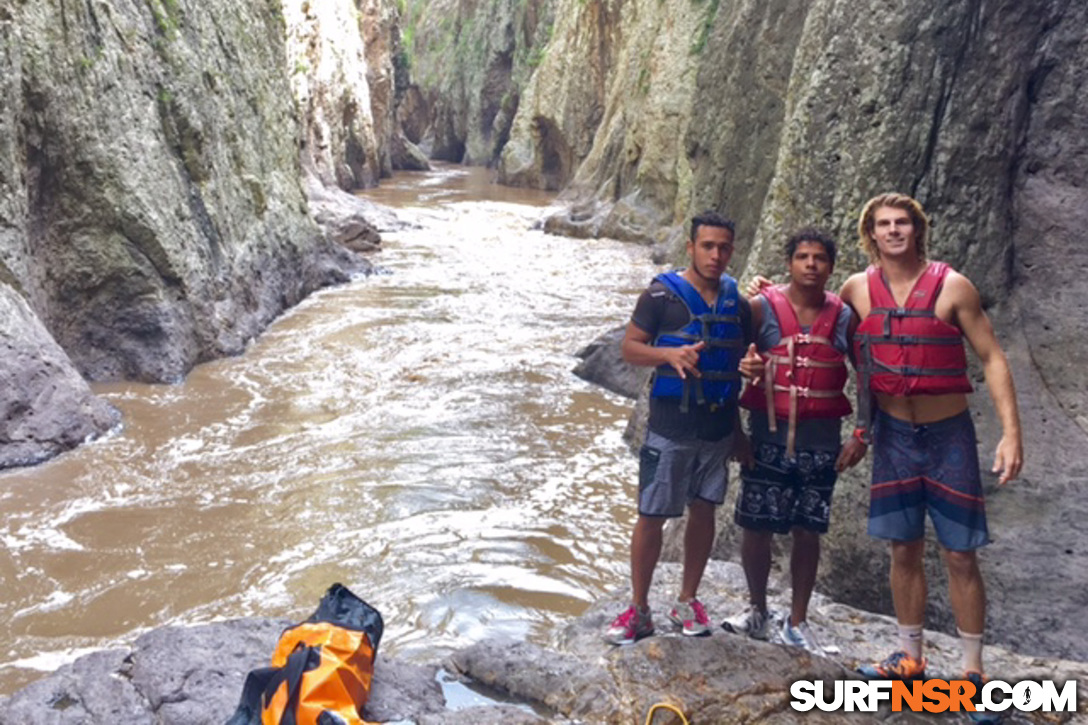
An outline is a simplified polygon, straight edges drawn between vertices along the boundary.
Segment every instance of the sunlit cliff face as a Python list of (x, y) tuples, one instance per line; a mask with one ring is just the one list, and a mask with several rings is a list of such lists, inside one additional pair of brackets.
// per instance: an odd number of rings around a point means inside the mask
[(283, 4), (287, 41), (287, 66), (304, 129), (303, 165), (326, 185), (337, 185), (347, 189), (373, 184), (380, 174), (371, 105), (371, 95), (367, 79), (368, 67), (357, 11), (352, 0), (286, 0)]

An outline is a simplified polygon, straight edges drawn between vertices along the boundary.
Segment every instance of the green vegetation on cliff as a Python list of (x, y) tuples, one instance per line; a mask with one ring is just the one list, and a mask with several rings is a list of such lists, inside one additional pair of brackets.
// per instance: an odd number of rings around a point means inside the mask
[(523, 90), (533, 72), (544, 61), (553, 30), (553, 0), (485, 0), (472, 6), (450, 0), (403, 0), (397, 5), (401, 12), (401, 46), (404, 57), (400, 65), (410, 70), (410, 80), (421, 92), (427, 103), (417, 112), (426, 114), (427, 142), (434, 157), (473, 163), (491, 163), (508, 137), (509, 127)]
[[(700, 27), (697, 38), (693, 44), (692, 49), (693, 54), (701, 54), (705, 48), (714, 25), (715, 20), (717, 16), (720, 0), (709, 0), (704, 21)], [(704, 0), (691, 0), (697, 4), (701, 4)]]

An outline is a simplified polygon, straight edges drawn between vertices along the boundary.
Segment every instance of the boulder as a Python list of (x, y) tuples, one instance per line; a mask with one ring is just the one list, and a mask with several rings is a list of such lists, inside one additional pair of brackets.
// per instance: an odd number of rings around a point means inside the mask
[(625, 331), (625, 326), (606, 332), (581, 350), (576, 354), (581, 360), (572, 371), (578, 377), (601, 386), (624, 397), (635, 399), (646, 385), (652, 371), (648, 368), (635, 366), (625, 362), (622, 358), (620, 347)]
[(0, 390), (6, 391), (0, 398), (0, 468), (31, 465), (74, 447), (107, 431), (119, 422), (119, 413), (108, 404), (94, 395), (69, 358), (54, 340), (23, 298), (13, 289), (0, 281)]
[[(410, 223), (401, 218), (394, 210), (333, 186), (324, 186), (316, 176), (306, 176), (304, 187), (308, 200), (308, 208), (313, 219), (329, 241), (355, 252), (374, 252), (380, 248), (381, 233), (395, 231), (409, 227)], [(356, 268), (365, 271), (372, 271), (372, 265), (364, 259), (358, 259)]]
[(391, 161), (393, 168), (399, 170), (422, 171), (430, 170), (431, 166), (425, 153), (417, 146), (405, 137), (401, 132), (394, 135), (391, 151)]
[[(244, 619), (191, 627), (174, 626), (155, 629), (139, 637), (130, 649), (116, 649), (88, 654), (7, 698), (0, 698), (0, 725), (145, 725), (152, 722), (164, 725), (222, 725), (237, 708), (246, 674), (252, 669), (269, 666), (272, 653), (283, 629), (292, 623), (284, 620)], [(366, 717), (376, 721), (412, 720), (446, 711), (442, 691), (436, 679), (437, 666), (417, 666), (378, 656)]]
[[(709, 638), (685, 638), (664, 617), (680, 579), (680, 565), (663, 564), (658, 567), (650, 603), (655, 617), (656, 635), (622, 648), (605, 644), (601, 637), (613, 617), (628, 606), (628, 591), (618, 591), (600, 601), (559, 633), (554, 648), (488, 639), (454, 654), (449, 661), (459, 672), (510, 695), (553, 709), (560, 716), (581, 722), (610, 723), (641, 722), (654, 702), (673, 702), (692, 723), (788, 723), (802, 719), (789, 705), (791, 684), (797, 680), (858, 678), (853, 671), (858, 664), (882, 659), (895, 647), (897, 632), (893, 619), (850, 608), (815, 595), (809, 618), (824, 645), (839, 648), (834, 655), (820, 656), (772, 641), (761, 642), (726, 633), (716, 627)], [(986, 649), (988, 671), (1004, 680), (1038, 679), (1077, 680), (1082, 704), (1088, 672), (1086, 663), (1021, 656), (994, 646)], [(742, 609), (747, 601), (743, 573), (736, 564), (711, 562), (699, 593), (715, 622)], [(926, 631), (927, 651), (933, 676), (959, 676), (959, 646), (953, 637)], [(875, 714), (806, 712), (804, 722), (884, 722), (892, 714), (886, 710)], [(780, 612), (788, 606), (788, 591), (780, 581), (771, 581), (770, 604)], [(910, 722), (945, 722), (945, 716), (912, 714)]]

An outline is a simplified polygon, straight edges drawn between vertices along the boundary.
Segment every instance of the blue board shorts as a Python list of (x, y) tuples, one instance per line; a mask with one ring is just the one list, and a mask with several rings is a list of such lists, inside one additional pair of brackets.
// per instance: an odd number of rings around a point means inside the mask
[(718, 506), (724, 502), (727, 486), (726, 462), (733, 449), (734, 433), (718, 441), (707, 441), (698, 439), (676, 440), (648, 431), (645, 442), (640, 450), (639, 489), (638, 502), (640, 515), (659, 517), (679, 517), (683, 515), (685, 506), (698, 499)]
[(868, 533), (874, 537), (902, 542), (918, 540), (924, 536), (925, 515), (928, 510), (941, 546), (953, 551), (970, 551), (990, 543), (980, 476), (975, 430), (969, 410), (955, 416), (920, 426), (894, 418), (882, 411), (876, 412), (873, 428), (873, 468)]

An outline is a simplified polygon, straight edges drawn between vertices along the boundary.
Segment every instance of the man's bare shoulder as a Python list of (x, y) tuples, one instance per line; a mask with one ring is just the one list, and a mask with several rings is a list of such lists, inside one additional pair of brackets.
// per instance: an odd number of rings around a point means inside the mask
[(849, 302), (851, 297), (866, 284), (866, 272), (862, 271), (849, 276), (843, 284), (840, 290), (839, 294), (842, 299)]
[(968, 277), (954, 270), (950, 270), (944, 280), (942, 288), (942, 293), (950, 297), (952, 301), (959, 303), (973, 303), (978, 302), (980, 296), (978, 290)]

